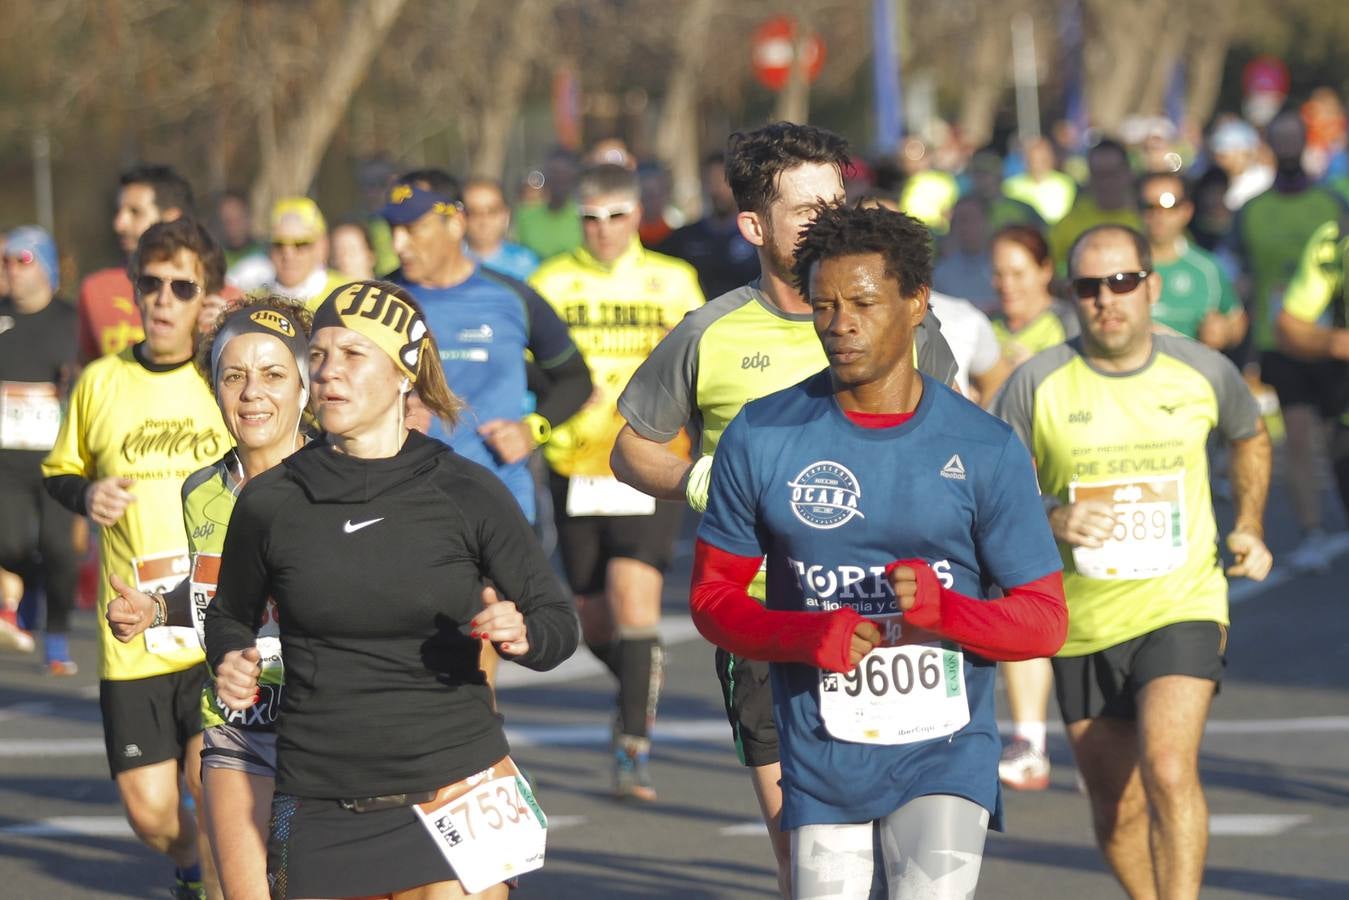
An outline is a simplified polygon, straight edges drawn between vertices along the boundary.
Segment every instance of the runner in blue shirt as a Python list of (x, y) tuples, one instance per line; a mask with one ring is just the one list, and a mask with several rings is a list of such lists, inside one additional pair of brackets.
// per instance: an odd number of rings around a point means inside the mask
[[(708, 509), (699, 532), (691, 598), (695, 623), (704, 636), (734, 653), (769, 661), (781, 753), (784, 830), (791, 831), (794, 897), (866, 898), (883, 869), (891, 898), (964, 897), (975, 892), (987, 826), (1000, 828), (999, 743), (994, 716), (994, 661), (1051, 655), (1067, 633), (1060, 557), (1043, 515), (1029, 454), (1009, 427), (913, 367), (912, 335), (926, 312), (932, 270), (927, 229), (915, 219), (885, 209), (824, 208), (798, 244), (794, 273), (808, 299), (830, 367), (792, 387), (747, 405), (723, 435), (714, 461)], [(766, 554), (767, 607), (746, 593)], [(884, 862), (875, 866), (873, 840), (883, 849)]]
[(540, 261), (537, 255), (527, 247), (505, 240), (511, 224), (511, 211), (500, 182), (486, 178), (469, 178), (463, 186), (462, 201), (466, 225), (464, 246), (465, 254), (485, 267), (521, 281), (526, 281), (538, 266)]
[[(535, 519), (535, 486), (526, 462), (532, 450), (550, 437), (552, 424), (561, 423), (577, 412), (592, 392), (591, 377), (564, 324), (546, 301), (525, 284), (479, 265), (463, 254), (464, 218), (458, 183), (453, 177), (436, 169), (407, 173), (396, 182), (380, 215), (390, 224), (401, 267), (389, 279), (410, 291), (423, 307), (428, 324), (439, 345), (442, 365), (449, 386), (467, 407), (452, 433), (433, 418), (427, 433), (450, 444), (458, 453), (490, 469), (505, 483), (531, 522)], [(530, 375), (538, 399), (530, 409)], [(527, 373), (526, 352), (532, 356), (533, 370)]]

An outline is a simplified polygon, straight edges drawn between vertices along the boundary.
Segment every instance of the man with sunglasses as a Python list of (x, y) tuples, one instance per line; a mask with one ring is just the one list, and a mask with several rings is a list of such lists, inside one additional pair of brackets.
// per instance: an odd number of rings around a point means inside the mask
[(656, 500), (618, 481), (609, 465), (610, 454), (624, 421), (617, 407), (619, 395), (636, 369), (684, 315), (704, 304), (695, 270), (688, 263), (644, 249), (638, 238), (641, 209), (637, 174), (619, 165), (600, 164), (583, 172), (577, 190), (584, 246), (546, 261), (529, 281), (563, 318), (593, 375), (595, 392), (579, 413), (554, 427), (543, 452), (552, 472), (551, 483), (560, 549), (570, 588), (576, 597), (586, 644), (619, 680), (618, 711), (614, 734), (615, 796), (647, 801), (656, 799), (648, 770), (650, 738), (662, 680), (662, 650), (658, 636), (664, 571), (670, 562), (682, 512), (680, 504)]
[[(115, 353), (143, 339), (140, 314), (126, 268), (124, 263), (94, 272), (83, 280), (78, 293), (79, 333), (78, 341), (81, 362), (87, 362), (104, 355)], [(142, 164), (121, 174), (113, 228), (124, 256), (129, 259), (144, 231), (154, 224), (193, 215), (193, 197), (190, 184), (170, 166)]]
[(1161, 281), (1161, 292), (1152, 312), (1153, 320), (1220, 351), (1235, 347), (1245, 337), (1247, 319), (1231, 281), (1215, 257), (1186, 240), (1186, 230), (1194, 214), (1194, 207), (1187, 194), (1184, 178), (1179, 173), (1161, 172), (1144, 175), (1140, 180), (1139, 195), (1144, 231), (1147, 236), (1155, 270)]
[(1235, 523), (1225, 542), (1235, 561), (1225, 574), (1262, 580), (1272, 565), (1262, 525), (1270, 472), (1271, 444), (1253, 397), (1233, 363), (1213, 349), (1179, 336), (1153, 333), (1150, 310), (1162, 288), (1144, 235), (1121, 225), (1101, 225), (1084, 232), (1073, 245), (1067, 262), (1082, 326), (1082, 336), (1039, 353), (1012, 374), (993, 410), (1012, 425), (1033, 455), (1051, 529), (1060, 545), (1069, 613), (1069, 637), (1053, 663), (1058, 701), (1091, 804), (1097, 840), (1117, 878), (1131, 897), (1197, 897), (1202, 878), (1208, 831), (1207, 810), (1198, 774), (1198, 751), (1206, 717), (1222, 676), (1228, 624), (1227, 582), (1219, 559), (1205, 445), (1215, 429), (1231, 441)]
[[(187, 574), (188, 561), (179, 490), (185, 477), (222, 454), (231, 444), (210, 389), (191, 364), (207, 272), (203, 260), (218, 250), (208, 232), (189, 218), (151, 225), (142, 235), (129, 264), (145, 339), (89, 365), (77, 381), (53, 448), (41, 465), (48, 493), (63, 505), (100, 525), (99, 616), (114, 595), (108, 579), (114, 574), (145, 593), (173, 586)], [(193, 629), (156, 625), (139, 641), (123, 645), (107, 629), (100, 629), (100, 698), (108, 762), (132, 828), (145, 844), (171, 857), (177, 867), (175, 897), (203, 897), (196, 830), (179, 788), (180, 772), (200, 805), (201, 691), (204, 674), (203, 655)]]
[[(77, 670), (68, 649), (68, 622), (78, 580), (78, 560), (72, 543), (72, 516), (42, 490), (41, 460), (53, 445), (61, 421), (61, 404), (76, 370), (76, 312), (69, 303), (54, 300), (60, 277), (57, 246), (48, 233), (36, 226), (13, 229), (4, 241), (2, 270), (8, 283), (7, 296), (0, 296), (0, 566), (19, 575), (28, 593), (46, 590), (45, 646), (47, 671), (55, 675), (74, 675)], [(0, 609), (0, 633), (29, 650), (33, 641), (18, 631), (13, 611)]]
[(246, 257), (231, 267), (229, 277), (234, 284), (245, 290), (265, 288), (278, 295), (303, 303), (312, 312), (330, 292), (349, 280), (327, 267), (329, 252), (328, 232), (325, 218), (316, 203), (308, 197), (285, 197), (276, 201), (271, 212), (268, 250), (265, 259), (260, 253)]

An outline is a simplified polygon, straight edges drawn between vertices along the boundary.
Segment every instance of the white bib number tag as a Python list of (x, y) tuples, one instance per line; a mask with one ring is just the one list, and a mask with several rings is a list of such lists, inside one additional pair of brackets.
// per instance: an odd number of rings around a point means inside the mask
[(1187, 560), (1186, 529), (1182, 473), (1170, 476), (1126, 481), (1088, 484), (1072, 483), (1069, 490), (1069, 502), (1097, 501), (1112, 506), (1117, 522), (1111, 535), (1100, 548), (1073, 547), (1073, 559), (1079, 573), (1090, 578), (1116, 580), (1153, 578), (1174, 571)]
[[(891, 745), (914, 743), (953, 734), (971, 721), (963, 667), (963, 652), (953, 644), (935, 641), (875, 647), (847, 675), (821, 671), (819, 681), (820, 712), (830, 736), (856, 743)], [(901, 616), (878, 617), (888, 635), (899, 635)]]
[(54, 384), (13, 382), (0, 382), (0, 448), (16, 450), (51, 450), (59, 433), (61, 414), (58, 390)]
[[(138, 590), (148, 593), (158, 590), (169, 590), (189, 575), (189, 557), (187, 551), (170, 551), (132, 559), (135, 585)], [(199, 649), (200, 645), (196, 630), (192, 628), (175, 626), (160, 626), (147, 629), (144, 634), (146, 650), (154, 655), (174, 655), (187, 651)]]
[[(201, 647), (205, 647), (204, 625), (207, 609), (214, 598), (219, 578), (221, 554), (198, 552), (193, 558), (190, 580), (190, 596), (193, 609), (193, 622)], [(281, 657), (278, 621), (274, 602), (269, 599), (266, 605), (262, 624), (257, 633), (257, 646), (262, 658), (262, 666), (264, 670), (280, 665)]]
[(434, 800), (413, 807), (423, 825), (455, 872), (466, 893), (476, 893), (515, 876), (543, 867), (545, 852), (547, 820), (525, 780), (510, 758), (506, 757), (494, 766), (440, 790)]
[(567, 516), (637, 516), (654, 515), (656, 507), (656, 499), (610, 477), (573, 476), (569, 479), (566, 508)]

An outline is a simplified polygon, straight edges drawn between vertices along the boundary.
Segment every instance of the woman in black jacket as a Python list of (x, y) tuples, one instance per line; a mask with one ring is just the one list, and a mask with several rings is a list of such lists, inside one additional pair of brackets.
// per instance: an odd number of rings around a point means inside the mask
[[(576, 616), (513, 498), (493, 474), (404, 425), (406, 395), (414, 389), (429, 408), (452, 424), (458, 403), (445, 384), (437, 349), (415, 302), (405, 291), (384, 282), (358, 282), (332, 292), (315, 313), (310, 349), (311, 388), (318, 420), (326, 436), (244, 487), (230, 521), (216, 598), (206, 614), (206, 642), (220, 698), (233, 709), (248, 709), (257, 694), (256, 623), (269, 595), (278, 612), (287, 685), (277, 729), (277, 795), (273, 805), (268, 867), (274, 898), (391, 896), (400, 900), (437, 900), (481, 890), (484, 896), (505, 896), (499, 881), (542, 864), (544, 818), (509, 758), (507, 742), (478, 662), (480, 637), (490, 640), (502, 657), (540, 671), (557, 666), (576, 649)], [(482, 586), (489, 578), (509, 600)]]

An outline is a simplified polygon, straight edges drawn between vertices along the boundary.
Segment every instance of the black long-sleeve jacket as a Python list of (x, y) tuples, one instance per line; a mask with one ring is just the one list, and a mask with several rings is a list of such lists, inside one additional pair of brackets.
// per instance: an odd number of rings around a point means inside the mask
[(354, 798), (430, 790), (483, 770), (509, 752), (503, 729), (479, 666), (479, 642), (468, 635), (470, 621), (481, 609), (482, 578), (490, 578), (501, 596), (512, 600), (525, 616), (531, 650), (514, 661), (539, 671), (554, 667), (571, 655), (579, 642), (576, 615), (513, 498), (496, 477), (438, 442), (412, 431), (398, 454), (386, 459), (354, 459), (317, 441), (246, 485), (231, 517), (215, 600), (208, 609), (205, 626), (208, 658), (214, 669), (227, 652), (251, 646), (268, 595), (276, 599), (287, 681), (278, 726), (278, 791), (303, 797)]

